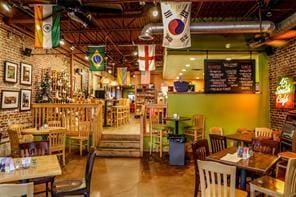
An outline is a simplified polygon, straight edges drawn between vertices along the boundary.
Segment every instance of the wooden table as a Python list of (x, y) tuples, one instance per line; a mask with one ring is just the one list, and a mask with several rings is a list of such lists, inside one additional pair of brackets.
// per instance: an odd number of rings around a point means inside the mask
[[(61, 175), (62, 173), (58, 160), (56, 155), (45, 155), (47, 156), (42, 156), (32, 157), (32, 159), (36, 159), (36, 165), (35, 167), (31, 167), (27, 169), (20, 168), (9, 173), (1, 172), (0, 173), (0, 183), (10, 182), (17, 181), (22, 181), (34, 178), (38, 178), (45, 177)], [(21, 158), (14, 158), (14, 162), (17, 162), (15, 161)]]
[(279, 158), (279, 157), (272, 155), (256, 152), (254, 152), (253, 156), (248, 159), (242, 159), (238, 162), (233, 162), (222, 160), (220, 159), (229, 153), (232, 154), (236, 152), (236, 147), (232, 147), (223, 150), (214, 154), (208, 155), (207, 160), (213, 161), (229, 165), (236, 166), (240, 171), (240, 175), (241, 179), (240, 188), (245, 190), (246, 188), (246, 170), (249, 171), (256, 172), (262, 174), (267, 174), (268, 171), (275, 165)]
[(172, 117), (168, 117), (163, 120), (171, 121), (174, 121), (175, 123), (175, 134), (178, 135), (179, 129), (179, 122), (183, 121), (187, 121), (192, 119), (188, 117), (182, 117), (176, 118)]
[(236, 141), (240, 142), (242, 146), (252, 143), (252, 140), (254, 136), (253, 134), (243, 133), (236, 133), (228, 135), (225, 136), (227, 139)]

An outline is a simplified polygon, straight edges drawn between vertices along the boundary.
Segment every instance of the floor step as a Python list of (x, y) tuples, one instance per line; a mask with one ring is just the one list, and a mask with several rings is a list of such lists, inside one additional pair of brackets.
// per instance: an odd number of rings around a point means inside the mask
[(135, 141), (140, 140), (140, 135), (132, 134), (102, 134), (102, 136), (101, 140), (105, 140), (118, 141), (125, 141), (123, 140), (131, 141)]
[(140, 142), (138, 140), (136, 141), (121, 141), (115, 140), (117, 141), (109, 140), (101, 140), (98, 148), (138, 148), (139, 150), (140, 146)]
[(117, 149), (105, 148), (101, 148), (97, 150), (96, 153), (97, 156), (106, 157), (140, 157), (140, 150), (138, 149)]

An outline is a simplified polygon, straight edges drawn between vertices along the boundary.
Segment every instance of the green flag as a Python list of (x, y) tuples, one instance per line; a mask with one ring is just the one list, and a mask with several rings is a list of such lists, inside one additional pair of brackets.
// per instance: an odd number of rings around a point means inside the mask
[(88, 47), (89, 60), (90, 66), (90, 71), (104, 71), (105, 69), (105, 63), (106, 65), (105, 56), (105, 47)]

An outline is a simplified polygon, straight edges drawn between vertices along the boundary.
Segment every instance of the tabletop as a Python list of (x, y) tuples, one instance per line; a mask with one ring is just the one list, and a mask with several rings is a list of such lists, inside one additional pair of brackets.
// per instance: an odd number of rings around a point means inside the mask
[(44, 129), (43, 127), (43, 129), (31, 128), (24, 129), (20, 132), (23, 134), (27, 134), (40, 135), (47, 135), (51, 132), (50, 131), (58, 129), (67, 129), (64, 127), (49, 127), (48, 129)]
[[(37, 178), (53, 176), (61, 175), (62, 173), (59, 162), (56, 155), (45, 155), (47, 156), (43, 156), (31, 157), (35, 159), (36, 159), (36, 166), (25, 169), (21, 168), (13, 171), (9, 173), (1, 172), (0, 173), (0, 183), (1, 183), (24, 180), (35, 178)], [(14, 162), (17, 162), (15, 161), (21, 158), (14, 158)]]
[(252, 141), (253, 136), (252, 134), (244, 133), (233, 133), (235, 134), (226, 135), (224, 136), (228, 139), (232, 140), (239, 141), (247, 143), (251, 143)]
[(191, 118), (187, 117), (182, 117), (182, 116), (178, 118), (170, 117), (163, 118), (166, 120), (171, 121), (184, 121), (191, 120)]
[(223, 150), (214, 154), (208, 155), (207, 160), (218, 162), (230, 165), (236, 166), (241, 169), (245, 169), (251, 171), (258, 172), (264, 174), (266, 174), (271, 167), (278, 161), (279, 157), (273, 155), (256, 152), (254, 152), (253, 156), (248, 159), (242, 159), (238, 162), (233, 162), (222, 160), (220, 159), (229, 153), (232, 154), (236, 152), (236, 147), (232, 147)]

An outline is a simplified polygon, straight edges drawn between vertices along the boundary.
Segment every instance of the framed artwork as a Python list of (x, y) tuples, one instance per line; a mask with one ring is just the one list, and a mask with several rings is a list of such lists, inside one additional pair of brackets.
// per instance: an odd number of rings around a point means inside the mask
[(24, 63), (21, 63), (21, 73), (20, 77), (21, 77), (20, 83), (23, 85), (31, 85), (32, 83), (32, 65)]
[(4, 109), (11, 109), (18, 108), (19, 100), (19, 93), (18, 91), (2, 90), (2, 91), (1, 108)]
[(20, 94), (20, 111), (24, 111), (31, 110), (32, 93), (32, 91), (27, 89), (21, 89)]
[(4, 80), (5, 82), (16, 83), (17, 81), (18, 68), (18, 64), (6, 61), (4, 67)]

